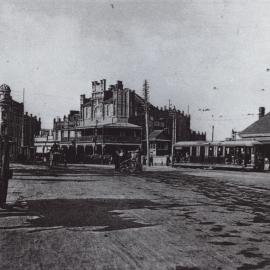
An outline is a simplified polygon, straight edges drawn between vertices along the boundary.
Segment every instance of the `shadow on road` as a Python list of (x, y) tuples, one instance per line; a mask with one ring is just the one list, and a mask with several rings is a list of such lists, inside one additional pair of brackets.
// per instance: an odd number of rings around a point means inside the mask
[(97, 168), (80, 168), (76, 169), (76, 168), (61, 167), (49, 168), (45, 167), (41, 169), (32, 168), (34, 169), (27, 168), (26, 170), (25, 168), (19, 169), (17, 168), (13, 169), (15, 175), (19, 176), (22, 175), (27, 176), (25, 175), (34, 176), (52, 176), (57, 177), (62, 175), (65, 174), (75, 175), (80, 174), (87, 174), (105, 176), (110, 176), (113, 174), (113, 170), (109, 168), (101, 168), (103, 169)]
[(94, 228), (94, 231), (108, 231), (153, 226), (153, 224), (145, 224), (137, 222), (132, 219), (124, 217), (121, 217), (119, 212), (122, 210), (137, 209), (144, 209), (158, 207), (159, 205), (148, 200), (144, 200), (138, 199), (134, 200), (124, 199), (52, 199), (50, 200), (31, 200), (27, 201), (27, 210), (10, 209), (8, 212), (0, 213), (0, 217), (15, 216), (28, 216), (27, 224), (25, 226), (7, 227), (1, 227), (0, 229), (38, 228), (46, 227), (47, 229), (51, 227), (100, 227), (102, 228)]

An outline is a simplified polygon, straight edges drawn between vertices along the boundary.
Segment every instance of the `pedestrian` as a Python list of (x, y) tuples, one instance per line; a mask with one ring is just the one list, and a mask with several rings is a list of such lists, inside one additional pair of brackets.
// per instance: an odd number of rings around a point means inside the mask
[(115, 171), (119, 171), (120, 163), (120, 153), (118, 149), (114, 152), (114, 157), (113, 158), (115, 166)]
[(143, 165), (146, 165), (146, 158), (147, 157), (143, 156)]
[(141, 171), (142, 171), (141, 156), (141, 152), (140, 148), (136, 148), (138, 149), (135, 151), (136, 156), (135, 154), (136, 169), (136, 170)]
[(66, 148), (64, 148), (62, 154), (63, 154), (63, 158), (64, 166), (67, 167), (67, 153)]
[(153, 166), (153, 156), (150, 156), (149, 161), (150, 164), (148, 165)]
[(121, 165), (121, 161), (122, 163), (125, 159), (127, 155), (122, 148), (121, 150), (120, 148), (119, 157), (119, 161)]
[(54, 163), (54, 153), (52, 148), (50, 151), (49, 165), (51, 167), (53, 167)]
[(170, 164), (170, 156), (168, 155), (166, 159), (166, 166), (169, 166)]

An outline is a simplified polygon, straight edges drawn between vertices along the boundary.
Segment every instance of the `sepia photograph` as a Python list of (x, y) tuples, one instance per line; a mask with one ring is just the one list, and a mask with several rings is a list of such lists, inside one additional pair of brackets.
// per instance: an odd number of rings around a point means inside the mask
[(266, 0), (0, 0), (0, 266), (0, 270), (251, 270), (255, 269), (270, 270), (270, 3)]

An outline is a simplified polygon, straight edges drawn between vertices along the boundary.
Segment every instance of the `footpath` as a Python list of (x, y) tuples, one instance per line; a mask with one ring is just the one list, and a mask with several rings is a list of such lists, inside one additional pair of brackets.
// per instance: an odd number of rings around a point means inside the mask
[(251, 167), (246, 167), (239, 165), (220, 164), (212, 164), (194, 163), (175, 163), (173, 166), (176, 168), (189, 168), (206, 169), (221, 170), (225, 170), (244, 171), (251, 171), (254, 169)]

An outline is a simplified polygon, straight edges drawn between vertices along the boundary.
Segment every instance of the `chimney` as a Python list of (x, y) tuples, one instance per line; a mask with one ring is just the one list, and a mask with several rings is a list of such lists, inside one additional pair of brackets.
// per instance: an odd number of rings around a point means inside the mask
[(265, 107), (259, 107), (259, 119), (260, 119), (265, 116)]
[(85, 95), (83, 94), (81, 95), (80, 96), (80, 104), (83, 105), (85, 101)]
[(106, 91), (106, 79), (102, 79), (100, 82), (101, 86), (101, 91)]
[(122, 81), (119, 81), (118, 79), (116, 86), (118, 90), (123, 90), (123, 85)]
[(96, 90), (96, 81), (92, 81), (92, 92), (95, 92)]

